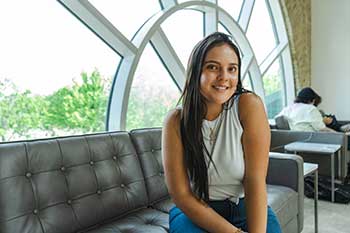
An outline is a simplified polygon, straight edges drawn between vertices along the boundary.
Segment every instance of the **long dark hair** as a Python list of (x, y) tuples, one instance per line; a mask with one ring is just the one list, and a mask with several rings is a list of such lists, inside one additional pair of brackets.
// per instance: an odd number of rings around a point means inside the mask
[(181, 119), (180, 124), (181, 136), (184, 152), (185, 164), (191, 181), (193, 185), (194, 191), (198, 198), (207, 202), (209, 201), (208, 178), (207, 163), (206, 165), (205, 156), (209, 157), (209, 162), (213, 162), (210, 155), (205, 147), (201, 127), (202, 129), (202, 122), (207, 112), (207, 107), (205, 102), (205, 98), (200, 92), (200, 79), (203, 67), (204, 60), (209, 50), (216, 46), (227, 44), (234, 50), (238, 58), (238, 84), (235, 92), (228, 102), (236, 95), (247, 92), (242, 86), (241, 77), (241, 60), (238, 47), (233, 43), (229, 35), (220, 32), (216, 32), (202, 39), (194, 48), (190, 56), (188, 64), (186, 78), (187, 78), (183, 93), (179, 100), (182, 104)]

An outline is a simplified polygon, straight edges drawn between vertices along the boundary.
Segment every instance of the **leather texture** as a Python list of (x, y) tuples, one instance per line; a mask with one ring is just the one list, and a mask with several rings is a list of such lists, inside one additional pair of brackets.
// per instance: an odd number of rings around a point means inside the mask
[[(134, 130), (130, 133), (126, 132), (118, 132), (47, 139), (5, 143), (0, 143), (0, 233), (78, 233), (83, 232), (98, 233), (153, 232), (168, 232), (168, 212), (174, 205), (169, 196), (164, 180), (161, 151), (161, 128)], [(297, 200), (302, 196), (298, 176), (300, 167), (295, 165), (295, 157), (287, 157), (277, 159), (270, 158), (269, 179), (273, 184), (268, 187), (269, 203), (275, 211), (282, 224), (282, 229), (292, 229), (296, 232), (300, 232), (302, 221), (296, 219), (302, 214), (302, 207), (297, 204)], [(281, 165), (288, 172), (290, 179), (286, 177), (282, 179), (278, 178)]]
[(150, 204), (169, 196), (167, 188), (165, 182), (164, 171), (162, 163), (161, 144), (161, 128), (154, 128), (150, 129), (145, 129), (133, 130), (129, 133), (134, 144), (141, 163), (142, 168), (144, 173), (147, 190), (149, 197)]

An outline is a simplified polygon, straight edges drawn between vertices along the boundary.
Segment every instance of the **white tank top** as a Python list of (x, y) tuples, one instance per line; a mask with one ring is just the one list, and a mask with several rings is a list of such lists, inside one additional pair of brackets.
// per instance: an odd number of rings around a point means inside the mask
[[(238, 204), (240, 198), (244, 197), (243, 181), (244, 173), (244, 157), (241, 140), (243, 129), (240, 122), (238, 114), (238, 108), (239, 96), (236, 96), (233, 100), (233, 105), (228, 109), (224, 109), (221, 114), (223, 114), (220, 127), (219, 126), (217, 136), (212, 156), (215, 168), (212, 163), (209, 163), (209, 159), (205, 155), (208, 168), (209, 199), (213, 200), (220, 200), (229, 199), (234, 203)], [(202, 130), (204, 142), (209, 152), (213, 149), (209, 139), (210, 129), (218, 125), (221, 117), (220, 114), (215, 120), (211, 121), (205, 120), (203, 121)]]

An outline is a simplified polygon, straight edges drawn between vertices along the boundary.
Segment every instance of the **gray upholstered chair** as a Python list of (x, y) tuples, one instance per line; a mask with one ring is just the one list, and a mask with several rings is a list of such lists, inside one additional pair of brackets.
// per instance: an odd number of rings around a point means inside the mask
[(290, 128), (287, 118), (282, 115), (275, 117), (275, 121), (276, 129), (290, 130)]

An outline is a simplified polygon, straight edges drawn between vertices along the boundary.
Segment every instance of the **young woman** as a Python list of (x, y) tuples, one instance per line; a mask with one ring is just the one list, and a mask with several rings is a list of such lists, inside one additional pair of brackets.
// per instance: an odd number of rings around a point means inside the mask
[(169, 192), (176, 206), (171, 209), (169, 218), (170, 232), (187, 232), (191, 233), (206, 232), (232, 233), (246, 231), (250, 233), (277, 233), (281, 232), (277, 219), (271, 208), (267, 206), (267, 197), (265, 180), (267, 171), (270, 136), (269, 126), (262, 101), (258, 96), (243, 89), (240, 74), (241, 61), (238, 48), (234, 45), (230, 37), (225, 34), (216, 32), (206, 37), (196, 45), (190, 57), (187, 70), (187, 81), (181, 98), (182, 107), (171, 111), (165, 120), (162, 139), (163, 159), (166, 180)]

